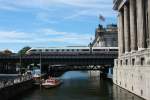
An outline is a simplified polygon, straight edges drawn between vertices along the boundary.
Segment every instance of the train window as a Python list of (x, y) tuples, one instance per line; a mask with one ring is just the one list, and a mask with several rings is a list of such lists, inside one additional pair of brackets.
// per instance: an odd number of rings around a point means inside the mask
[(71, 50), (74, 51), (74, 49)]
[(93, 51), (105, 51), (105, 49), (93, 49)]
[(48, 52), (50, 50), (47, 49), (44, 51)]
[(89, 49), (82, 49), (82, 51), (89, 51)]
[(59, 49), (55, 50), (58, 52), (59, 52)]
[(55, 50), (51, 49), (52, 52)]
[(43, 49), (39, 49), (40, 53), (42, 50)]
[(110, 51), (118, 51), (118, 49), (110, 49)]
[(64, 49), (61, 50), (64, 51)]
[(76, 50), (79, 51), (79, 49)]
[(30, 51), (37, 51), (34, 49), (32, 50)]
[(67, 51), (70, 51), (68, 48)]

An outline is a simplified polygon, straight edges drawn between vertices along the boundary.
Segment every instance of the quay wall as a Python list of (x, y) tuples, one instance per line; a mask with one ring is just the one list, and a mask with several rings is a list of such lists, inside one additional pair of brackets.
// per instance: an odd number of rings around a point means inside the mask
[(119, 86), (120, 87), (125, 89), (134, 94), (138, 95), (138, 96), (143, 98), (147, 100), (150, 100), (150, 67), (145, 65), (146, 66), (134, 65), (136, 66), (130, 65), (115, 65), (114, 69), (113, 70), (113, 83)]
[(113, 82), (119, 86), (147, 100), (150, 100), (150, 0), (114, 0), (114, 4), (113, 9), (119, 12), (117, 17), (118, 21), (118, 37), (119, 45), (118, 43), (119, 49), (119, 54), (118, 59), (115, 60), (114, 73), (113, 78)]
[(29, 89), (33, 88), (33, 80), (29, 80), (25, 81), (18, 83), (8, 86), (4, 87), (5, 88), (0, 88), (0, 100), (8, 100), (13, 97), (16, 96), (16, 97), (20, 94)]

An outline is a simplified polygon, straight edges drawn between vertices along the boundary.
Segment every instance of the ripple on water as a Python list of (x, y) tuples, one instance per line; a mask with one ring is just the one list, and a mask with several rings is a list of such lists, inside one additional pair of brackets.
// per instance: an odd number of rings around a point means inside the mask
[(112, 82), (105, 80), (101, 80), (98, 78), (93, 78), (89, 77), (87, 72), (67, 72), (60, 78), (64, 80), (63, 84), (59, 87), (50, 89), (46, 89), (42, 88), (41, 90), (38, 88), (34, 90), (32, 90), (21, 96), (18, 100), (144, 100), (140, 98), (116, 86), (112, 84)]

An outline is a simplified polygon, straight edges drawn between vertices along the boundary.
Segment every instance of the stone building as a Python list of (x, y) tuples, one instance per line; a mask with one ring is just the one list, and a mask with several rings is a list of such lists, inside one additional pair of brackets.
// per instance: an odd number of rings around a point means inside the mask
[(101, 25), (99, 25), (95, 32), (95, 38), (93, 42), (92, 43), (92, 47), (117, 47), (118, 45), (117, 41), (118, 43), (118, 35), (117, 37), (118, 34), (117, 29), (117, 25), (111, 24), (109, 26), (108, 24), (106, 28), (105, 28)]
[(113, 82), (123, 88), (126, 89), (131, 92), (148, 100), (150, 100), (150, 0), (114, 0), (113, 3), (114, 3), (114, 7), (113, 8), (118, 11), (118, 31), (119, 51), (119, 55), (118, 59), (115, 60), (114, 73), (113, 78)]

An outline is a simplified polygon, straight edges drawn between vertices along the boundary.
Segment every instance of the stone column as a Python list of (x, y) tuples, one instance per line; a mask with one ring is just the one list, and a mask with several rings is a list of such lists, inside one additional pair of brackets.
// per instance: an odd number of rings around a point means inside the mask
[(131, 47), (131, 51), (133, 51), (137, 50), (137, 29), (136, 16), (136, 0), (130, 0), (129, 2), (130, 8), (129, 6), (130, 10), (130, 33)]
[(121, 49), (122, 49), (121, 46), (120, 42), (121, 44), (121, 39), (120, 26), (120, 20), (121, 22), (120, 18), (120, 14), (119, 13), (117, 17), (118, 19), (117, 25), (118, 27), (118, 42), (119, 52), (119, 56), (122, 54)]
[(129, 22), (130, 24), (129, 17), (129, 9), (128, 5), (125, 4), (124, 7), (124, 30), (125, 44), (125, 53), (129, 52), (130, 50), (130, 26)]
[(120, 11), (119, 14), (119, 32), (118, 39), (120, 39), (118, 43), (120, 47), (119, 46), (120, 50), (120, 53), (123, 54), (124, 52), (124, 16), (123, 11)]
[(149, 35), (148, 44), (149, 49), (150, 47), (150, 0), (148, 0), (148, 28), (149, 32), (148, 30)]
[(138, 50), (143, 50), (144, 49), (146, 45), (145, 33), (145, 29), (146, 25), (145, 27), (144, 16), (144, 3), (143, 5), (144, 1), (142, 0), (137, 0), (136, 4), (137, 2), (137, 29), (138, 43)]

